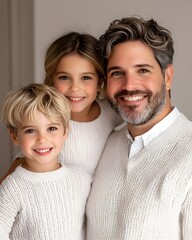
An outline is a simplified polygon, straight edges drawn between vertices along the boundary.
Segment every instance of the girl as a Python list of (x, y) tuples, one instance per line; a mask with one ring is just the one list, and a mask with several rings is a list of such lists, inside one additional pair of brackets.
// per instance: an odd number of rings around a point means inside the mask
[(66, 142), (60, 157), (61, 162), (83, 166), (89, 173), (93, 174), (100, 158), (107, 138), (114, 128), (122, 122), (120, 118), (110, 106), (106, 99), (99, 100), (98, 96), (103, 94), (102, 90), (104, 77), (104, 73), (103, 64), (100, 56), (97, 50), (98, 40), (92, 36), (87, 34), (82, 34), (75, 32), (70, 32), (54, 41), (47, 50), (45, 58), (45, 84), (56, 87), (55, 88), (60, 92), (66, 96), (70, 102), (72, 107), (69, 135)]

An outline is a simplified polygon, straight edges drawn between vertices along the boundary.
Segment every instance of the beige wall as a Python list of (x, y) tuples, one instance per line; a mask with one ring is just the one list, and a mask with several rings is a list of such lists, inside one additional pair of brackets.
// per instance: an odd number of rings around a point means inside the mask
[[(32, 82), (34, 79), (33, 72), (34, 74), (33, 57), (33, 1), (29, 0), (0, 0), (0, 55), (1, 59), (0, 70), (1, 75), (0, 80), (0, 115), (2, 112), (2, 102), (6, 93), (10, 90), (14, 88), (19, 87)], [(8, 132), (1, 120), (0, 125), (0, 178), (10, 166), (12, 161), (13, 157), (18, 150), (15, 146), (14, 148), (8, 136)]]
[(192, 86), (192, 34), (192, 1), (190, 0), (177, 1), (173, 0), (147, 0), (143, 1), (139, 0), (99, 0), (95, 1), (91, 0), (54, 0), (34, 0), (34, 10), (35, 16), (34, 20), (35, 34), (35, 74), (35, 80), (40, 82), (43, 77), (43, 62), (45, 50), (50, 42), (65, 32), (71, 30), (86, 31), (97, 37), (103, 33), (111, 21), (118, 18), (135, 15), (139, 15), (146, 19), (153, 18), (166, 27), (171, 30), (175, 43), (175, 56), (174, 61), (175, 71), (172, 92), (172, 103), (175, 105), (192, 120), (192, 110), (191, 106), (192, 102), (192, 96), (191, 92)]
[[(139, 0), (81, 0), (0, 0), (0, 42), (1, 40), (0, 49), (1, 63), (0, 67), (1, 73), (0, 103), (6, 92), (10, 89), (32, 82), (41, 82), (44, 74), (43, 67), (43, 61), (46, 48), (55, 38), (68, 31), (76, 31), (87, 32), (99, 37), (105, 30), (111, 21), (118, 18), (135, 15), (139, 15), (146, 19), (151, 18), (158, 20), (158, 22), (171, 30), (175, 43), (175, 56), (174, 60), (175, 74), (172, 91), (172, 101), (188, 118), (192, 120), (192, 109), (191, 111), (192, 96), (191, 92), (192, 86), (192, 82), (191, 78), (192, 74), (192, 29), (191, 25), (192, 21), (192, 0), (177, 1), (173, 0), (147, 0), (143, 1)], [(0, 163), (0, 177), (10, 165), (10, 159), (12, 159), (15, 153), (12, 149), (9, 140), (6, 129), (1, 122), (0, 129), (0, 150), (1, 154)]]

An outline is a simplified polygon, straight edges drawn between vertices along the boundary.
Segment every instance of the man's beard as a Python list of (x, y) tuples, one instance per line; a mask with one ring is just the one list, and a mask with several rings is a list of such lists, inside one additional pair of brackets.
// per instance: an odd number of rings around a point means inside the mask
[[(165, 104), (166, 100), (166, 91), (165, 82), (163, 79), (161, 91), (154, 95), (153, 95), (151, 91), (146, 92), (138, 91), (140, 90), (134, 91), (127, 91), (125, 90), (121, 91), (115, 95), (114, 99), (109, 99), (110, 102), (112, 107), (120, 116), (124, 121), (130, 124), (135, 125), (142, 125), (146, 123), (152, 119), (161, 111)], [(131, 105), (126, 107), (126, 109), (121, 107), (118, 103), (116, 99), (120, 96), (123, 95), (128, 95), (139, 94), (139, 93), (143, 94), (143, 93), (147, 94), (148, 102), (148, 103), (145, 107), (142, 112), (137, 112), (137, 106), (135, 105)]]

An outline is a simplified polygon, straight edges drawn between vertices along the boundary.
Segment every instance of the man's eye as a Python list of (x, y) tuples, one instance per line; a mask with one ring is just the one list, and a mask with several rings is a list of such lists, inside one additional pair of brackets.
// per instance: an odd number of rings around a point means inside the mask
[(115, 71), (111, 73), (112, 78), (113, 77), (118, 77), (116, 78), (123, 76), (125, 74), (123, 72), (119, 71)]
[(142, 68), (143, 69), (139, 69), (139, 73), (148, 73), (150, 71), (148, 69)]

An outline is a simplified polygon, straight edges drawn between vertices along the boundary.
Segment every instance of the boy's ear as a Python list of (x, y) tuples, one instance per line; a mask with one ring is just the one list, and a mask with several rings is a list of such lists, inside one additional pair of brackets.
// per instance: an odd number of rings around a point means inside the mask
[(16, 134), (14, 133), (10, 130), (9, 131), (10, 137), (12, 141), (15, 145), (18, 145), (19, 144), (18, 141)]
[(64, 136), (65, 139), (68, 135), (69, 131), (69, 126), (70, 125), (66, 126)]

